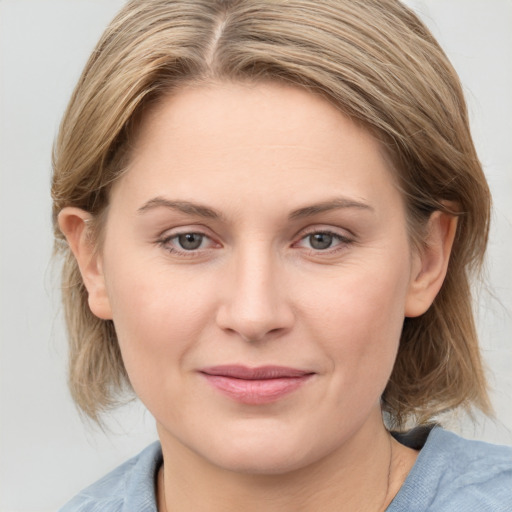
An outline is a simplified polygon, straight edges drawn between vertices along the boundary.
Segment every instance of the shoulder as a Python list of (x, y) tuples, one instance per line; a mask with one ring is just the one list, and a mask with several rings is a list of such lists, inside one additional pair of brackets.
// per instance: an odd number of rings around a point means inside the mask
[(156, 442), (149, 446), (139, 454), (118, 467), (95, 483), (83, 490), (59, 510), (59, 512), (120, 512), (136, 510), (140, 512), (156, 512), (154, 484), (155, 477), (162, 460), (162, 455), (160, 443)]
[(405, 510), (447, 512), (467, 511), (492, 512), (512, 512), (512, 447), (500, 446), (482, 442), (464, 439), (437, 426), (429, 434), (427, 440), (418, 457), (417, 461), (397, 496), (389, 508), (390, 512)]

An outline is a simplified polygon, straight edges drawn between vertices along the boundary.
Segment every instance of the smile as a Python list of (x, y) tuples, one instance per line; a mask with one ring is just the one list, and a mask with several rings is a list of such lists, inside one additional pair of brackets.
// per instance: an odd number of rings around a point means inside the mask
[(225, 395), (241, 403), (252, 405), (259, 405), (274, 402), (298, 389), (312, 377), (314, 373), (287, 367), (273, 366), (267, 366), (252, 368), (236, 365), (227, 365), (207, 368), (199, 370), (210, 385)]

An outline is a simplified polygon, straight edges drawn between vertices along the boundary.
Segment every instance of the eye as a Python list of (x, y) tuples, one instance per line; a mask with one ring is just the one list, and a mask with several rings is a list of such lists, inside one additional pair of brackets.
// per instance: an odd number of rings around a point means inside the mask
[(330, 248), (335, 240), (334, 236), (330, 233), (315, 233), (307, 236), (309, 244), (310, 242), (311, 247), (317, 250), (324, 250)]
[(185, 234), (177, 235), (175, 238), (180, 247), (185, 250), (196, 250), (202, 246), (205, 236), (199, 233), (187, 233)]
[(308, 234), (300, 239), (296, 246), (316, 251), (327, 251), (330, 249), (335, 249), (339, 246), (345, 246), (352, 242), (352, 240), (342, 235), (328, 231), (316, 231)]
[(188, 254), (192, 255), (196, 252), (216, 247), (216, 243), (209, 237), (203, 233), (190, 231), (190, 232), (175, 233), (164, 237), (158, 241), (158, 244), (171, 253), (184, 254)]

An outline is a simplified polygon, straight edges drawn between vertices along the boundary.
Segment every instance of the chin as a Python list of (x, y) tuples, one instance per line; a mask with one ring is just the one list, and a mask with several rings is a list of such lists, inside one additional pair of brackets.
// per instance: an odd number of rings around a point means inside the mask
[(318, 443), (312, 443), (304, 440), (312, 436), (296, 436), (289, 432), (258, 431), (254, 432), (250, 435), (238, 435), (228, 436), (223, 440), (218, 439), (209, 445), (210, 450), (203, 452), (203, 456), (213, 464), (226, 470), (242, 474), (265, 475), (274, 475), (290, 473), (305, 467), (322, 458), (332, 451), (332, 447), (322, 442), (323, 446), (314, 446)]
[(269, 452), (265, 453), (260, 449), (253, 452), (245, 448), (242, 452), (233, 453), (233, 450), (229, 450), (229, 453), (224, 452), (216, 457), (211, 462), (225, 470), (241, 474), (254, 475), (283, 475), (300, 469), (307, 466), (312, 462), (299, 456), (297, 453), (281, 451), (279, 453), (273, 452)]

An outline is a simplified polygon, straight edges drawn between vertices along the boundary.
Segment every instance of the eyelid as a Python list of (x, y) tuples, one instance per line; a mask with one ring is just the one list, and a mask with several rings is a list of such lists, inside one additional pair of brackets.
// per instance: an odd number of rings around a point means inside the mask
[(350, 230), (346, 228), (341, 228), (328, 225), (321, 225), (317, 225), (309, 226), (303, 229), (297, 234), (295, 238), (300, 240), (310, 235), (318, 233), (323, 233), (330, 234), (337, 237), (342, 239), (347, 240), (355, 241), (356, 237), (355, 233)]
[(192, 233), (200, 234), (211, 239), (216, 238), (216, 235), (207, 227), (201, 224), (182, 224), (184, 225), (179, 225), (162, 230), (157, 236), (159, 240), (172, 238), (181, 235)]

